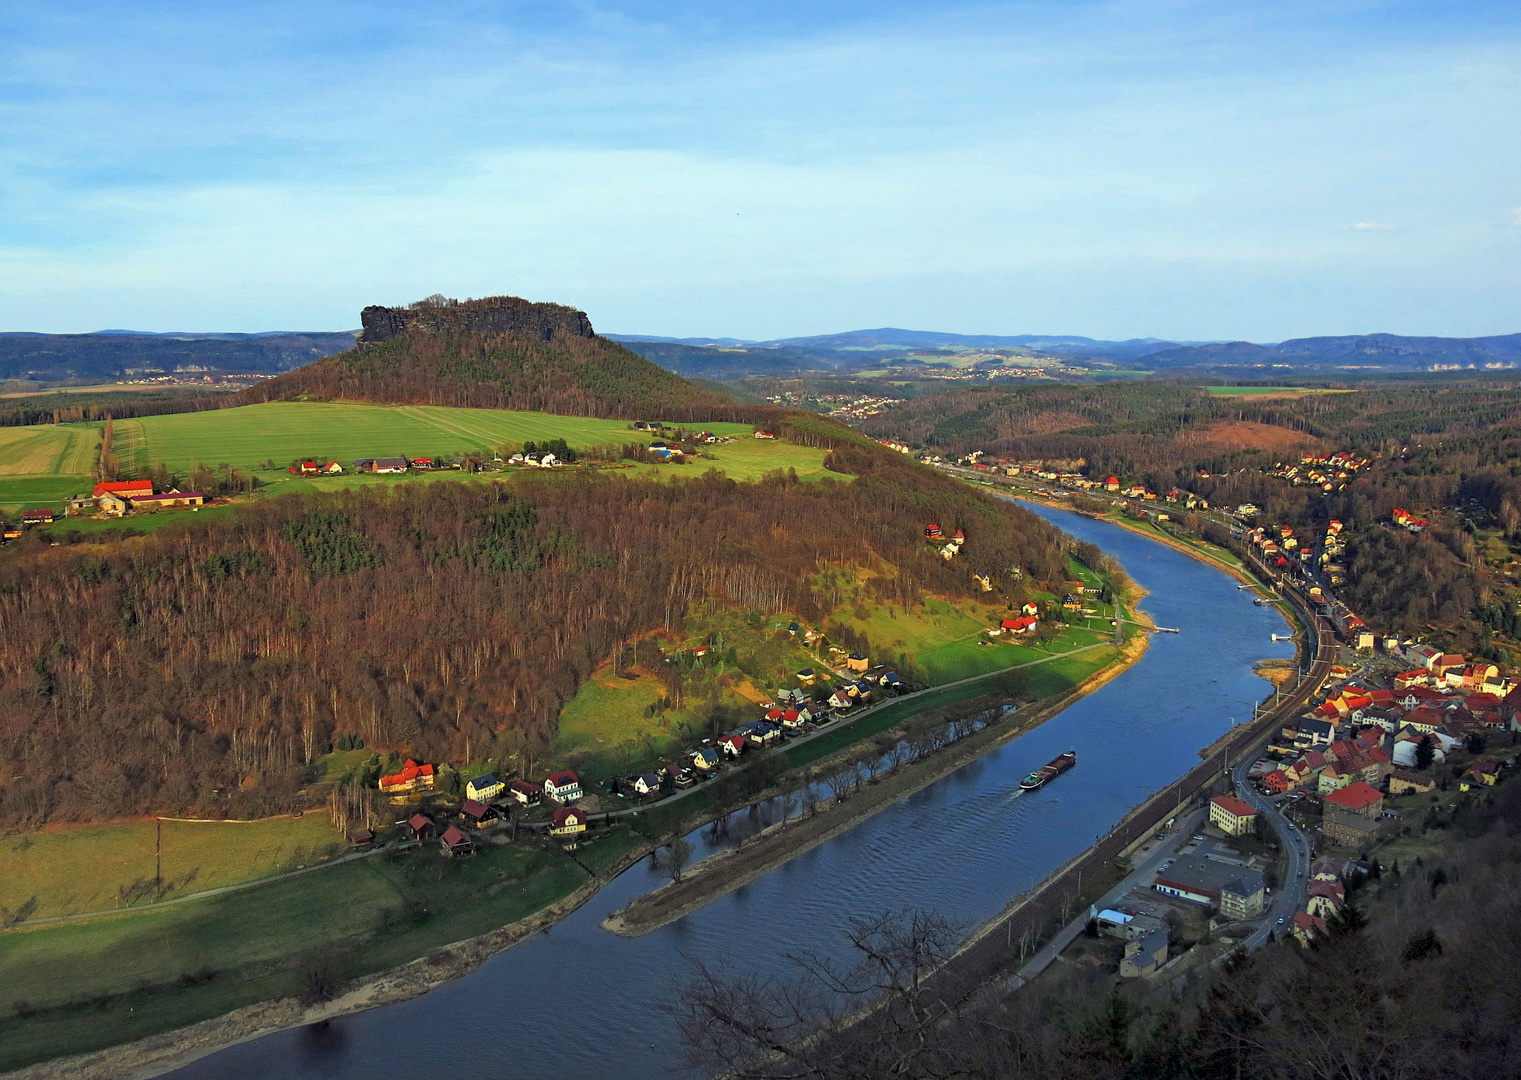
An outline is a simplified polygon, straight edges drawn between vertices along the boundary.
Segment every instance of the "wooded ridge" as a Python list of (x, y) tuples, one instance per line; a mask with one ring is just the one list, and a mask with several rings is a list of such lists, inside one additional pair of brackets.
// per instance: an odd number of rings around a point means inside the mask
[[(825, 566), (862, 567), (882, 600), (907, 605), (928, 594), (971, 595), (974, 573), (986, 574), (1013, 595), (1065, 576), (1061, 538), (1041, 520), (869, 444), (841, 442), (826, 465), (858, 479), (801, 483), (781, 475), (744, 485), (712, 473), (691, 481), (620, 480), (594, 474), (519, 477), (515, 483), (433, 483), (324, 496), (271, 499), (224, 519), (113, 543), (50, 547), (28, 536), (0, 566), (0, 747), (8, 766), (0, 784), (0, 823), (26, 824), (184, 810), (195, 816), (255, 815), (302, 807), (309, 763), (349, 732), (371, 746), (444, 761), (486, 756), (551, 737), (561, 707), (617, 644), (650, 632), (679, 631), (689, 604), (702, 600), (822, 621), (836, 601), (812, 581)], [(968, 544), (952, 565), (922, 540), (926, 520), (966, 531)]]

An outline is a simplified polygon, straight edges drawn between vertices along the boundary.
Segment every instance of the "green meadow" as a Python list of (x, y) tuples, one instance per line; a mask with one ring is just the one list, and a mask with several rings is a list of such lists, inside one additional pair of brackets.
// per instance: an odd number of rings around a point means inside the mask
[[(240, 883), (327, 859), (342, 849), (341, 840), (323, 812), (245, 822), (162, 822), (162, 844), (158, 840), (158, 824), (152, 819), (85, 826), (63, 826), (0, 838), (0, 921), (10, 921), (23, 914), (32, 919), (113, 909), (123, 902), (135, 903), (152, 890), (156, 899), (167, 899)], [(162, 889), (152, 889), (156, 873), (162, 875)]]
[(296, 878), (136, 914), (16, 930), (0, 935), (0, 1072), (43, 1059), (91, 1050), (193, 1023), (260, 1000), (300, 993), (311, 965), (321, 963), (341, 980), (369, 974), (520, 919), (567, 895), (641, 842), (625, 829), (600, 832), (572, 858), (554, 851), (488, 845), (472, 859), (448, 860), (431, 845), (421, 852), (381, 854)]
[[(236, 408), (128, 419), (114, 423), (114, 448), (125, 470), (142, 475), (159, 463), (182, 475), (194, 465), (227, 465), (257, 476), (272, 492), (339, 490), (369, 483), (393, 483), (438, 478), (438, 474), (379, 477), (349, 475), (301, 479), (284, 471), (296, 457), (336, 461), (349, 471), (354, 459), (398, 455), (413, 457), (491, 456), (499, 447), (562, 438), (574, 448), (652, 442), (658, 434), (634, 429), (625, 421), (499, 410), (347, 403), (279, 402)], [(101, 424), (96, 423), (0, 429), (0, 509), (58, 507), (65, 498), (90, 488)], [(736, 442), (705, 448), (704, 455), (679, 463), (640, 466), (637, 472), (653, 475), (693, 475), (714, 467), (739, 480), (757, 480), (767, 471), (794, 469), (804, 480), (822, 476), (825, 451), (772, 440), (754, 440), (749, 424), (713, 423), (700, 426), (718, 434), (735, 436)]]

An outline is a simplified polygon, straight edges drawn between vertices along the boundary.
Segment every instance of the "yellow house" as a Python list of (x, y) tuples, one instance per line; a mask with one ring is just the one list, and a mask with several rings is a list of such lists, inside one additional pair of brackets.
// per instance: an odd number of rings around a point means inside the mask
[(572, 807), (564, 807), (557, 811), (552, 818), (549, 832), (552, 837), (572, 837), (585, 832), (587, 819), (585, 811)]
[(1238, 836), (1246, 833), (1253, 829), (1257, 812), (1249, 805), (1231, 795), (1219, 795), (1210, 800), (1210, 821), (1228, 835)]
[(870, 662), (868, 657), (859, 653), (853, 653), (848, 656), (846, 663), (848, 670), (855, 672), (864, 672), (869, 669)]

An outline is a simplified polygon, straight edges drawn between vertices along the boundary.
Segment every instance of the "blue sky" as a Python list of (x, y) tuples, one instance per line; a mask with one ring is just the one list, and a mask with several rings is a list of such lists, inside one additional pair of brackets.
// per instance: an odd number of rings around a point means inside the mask
[(0, 330), (353, 328), (363, 304), (508, 293), (581, 306), (602, 331), (765, 338), (888, 325), (965, 332), (1274, 340), (1310, 334), (1380, 331), (1464, 335), (1521, 332), (1521, 4), (1185, 0), (1019, 3), (539, 3), (119, 2), (9, 0), (0, 7)]

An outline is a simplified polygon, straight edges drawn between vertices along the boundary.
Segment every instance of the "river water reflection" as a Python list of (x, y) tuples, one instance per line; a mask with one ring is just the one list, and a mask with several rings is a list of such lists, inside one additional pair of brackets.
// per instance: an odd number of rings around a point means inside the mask
[[(622, 875), (564, 922), (494, 958), (468, 976), (414, 999), (308, 1029), (277, 1033), (209, 1056), (172, 1074), (180, 1078), (412, 1078), (424, 1072), (488, 1080), (552, 1071), (557, 1080), (603, 1080), (610, 1076), (683, 1076), (675, 1024), (660, 1008), (690, 957), (765, 972), (781, 970), (788, 952), (806, 949), (843, 956), (841, 931), (851, 915), (911, 905), (936, 909), (972, 927), (1000, 910), (1009, 899), (1085, 848), (1128, 810), (1198, 762), (1197, 752), (1250, 713), (1268, 685), (1251, 671), (1255, 661), (1293, 656), (1292, 644), (1269, 642), (1285, 625), (1273, 608), (1258, 608), (1229, 576), (1144, 537), (1073, 513), (1031, 506), (1040, 516), (1112, 553), (1150, 594), (1141, 606), (1161, 625), (1180, 628), (1181, 634), (1157, 634), (1139, 663), (1049, 722), (734, 893), (649, 936), (625, 940), (599, 929), (604, 916), (664, 881), (645, 861)], [(1020, 794), (1018, 779), (1069, 747), (1078, 750), (1078, 766), (1039, 792)], [(701, 829), (690, 837), (699, 857), (712, 848)]]

